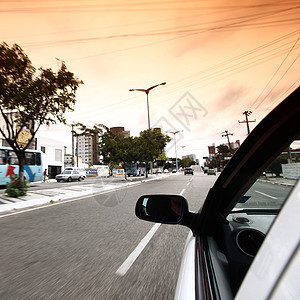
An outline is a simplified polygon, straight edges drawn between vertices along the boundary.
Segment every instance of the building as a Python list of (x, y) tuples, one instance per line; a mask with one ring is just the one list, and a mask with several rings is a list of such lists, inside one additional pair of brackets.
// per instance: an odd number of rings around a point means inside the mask
[[(98, 145), (99, 143), (99, 139), (98, 135), (83, 135), (77, 137), (77, 143), (76, 141), (77, 147), (77, 153), (75, 154), (76, 158), (78, 152), (78, 158), (79, 156), (82, 160), (82, 164), (94, 165), (99, 163), (99, 149)], [(78, 161), (80, 161), (79, 158)]]
[(36, 143), (36, 148), (35, 150), (41, 151), (42, 155), (43, 169), (47, 169), (47, 172), (50, 179), (55, 177), (56, 175), (61, 173), (63, 171), (64, 167), (64, 143), (61, 141), (54, 140), (37, 134)]
[(125, 131), (125, 128), (123, 127), (112, 127), (108, 130), (111, 130), (109, 131), (115, 135), (120, 134), (125, 138), (129, 138), (130, 136), (130, 131)]

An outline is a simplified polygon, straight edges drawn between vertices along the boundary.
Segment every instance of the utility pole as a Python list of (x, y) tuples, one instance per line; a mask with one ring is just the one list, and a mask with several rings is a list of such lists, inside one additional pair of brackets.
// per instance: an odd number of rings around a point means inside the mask
[(253, 113), (250, 111), (244, 111), (243, 114), (245, 115), (245, 119), (247, 120), (243, 121), (237, 121), (240, 123), (246, 123), (247, 125), (247, 135), (251, 134), (250, 133), (249, 123), (252, 122), (256, 122), (256, 120), (248, 120), (248, 116), (249, 116)]
[(71, 124), (72, 130), (71, 129), (72, 137), (72, 166), (74, 166), (74, 134), (73, 127), (74, 129), (74, 124)]
[(233, 134), (228, 132), (228, 131), (227, 129), (224, 133), (226, 134), (222, 135), (222, 137), (225, 137), (226, 136), (228, 141), (229, 149), (231, 149), (231, 143), (230, 145), (229, 135), (233, 135)]
[(176, 162), (176, 171), (178, 171), (178, 164), (177, 151), (176, 138), (176, 134), (183, 131), (184, 130), (181, 130), (172, 132), (171, 131), (168, 133), (172, 133), (174, 135), (175, 147)]

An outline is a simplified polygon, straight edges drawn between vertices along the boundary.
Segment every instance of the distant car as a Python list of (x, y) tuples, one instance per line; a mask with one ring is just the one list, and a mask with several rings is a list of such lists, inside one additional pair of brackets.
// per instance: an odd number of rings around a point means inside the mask
[(214, 169), (210, 169), (207, 171), (207, 175), (216, 175), (216, 173)]
[(162, 174), (162, 170), (160, 169), (158, 169), (157, 172), (157, 174)]
[(80, 175), (79, 171), (75, 170), (66, 170), (62, 173), (55, 176), (57, 177), (55, 178), (57, 181), (58, 182), (62, 181), (66, 181), (70, 182), (74, 180), (76, 180), (81, 181), (82, 179), (81, 175)]
[(173, 168), (172, 173), (177, 173), (176, 169), (174, 169)]
[(205, 175), (208, 171), (210, 169), (208, 167), (204, 167), (203, 172), (204, 170)]
[(166, 169), (165, 168), (164, 173), (169, 173), (169, 171), (170, 170)]
[(185, 168), (184, 171), (184, 175), (190, 174), (193, 175), (194, 173), (192, 168)]

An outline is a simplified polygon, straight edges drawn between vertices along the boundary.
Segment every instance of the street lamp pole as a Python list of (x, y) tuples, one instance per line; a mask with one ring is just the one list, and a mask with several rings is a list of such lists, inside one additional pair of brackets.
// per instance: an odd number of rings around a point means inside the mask
[(149, 103), (149, 98), (148, 96), (150, 91), (158, 86), (163, 85), (167, 84), (165, 83), (167, 82), (164, 82), (159, 84), (149, 87), (151, 88), (145, 89), (129, 89), (129, 91), (138, 91), (145, 92), (147, 97), (147, 106), (148, 122), (148, 129), (150, 129), (150, 120)]
[[(149, 103), (149, 97), (148, 97), (150, 90), (151, 90), (157, 87), (157, 86), (164, 85), (167, 83), (165, 82), (159, 84), (149, 87), (151, 88), (145, 89), (129, 89), (129, 91), (138, 91), (145, 92), (147, 97), (147, 106), (148, 122), (148, 129), (150, 130), (151, 126), (150, 128), (150, 120)], [(153, 168), (152, 166), (153, 162), (152, 161), (150, 162), (151, 176), (153, 173)]]
[(176, 138), (176, 134), (183, 131), (184, 130), (180, 130), (180, 131), (169, 132), (173, 134), (174, 134), (175, 145), (175, 149), (176, 161), (176, 171), (178, 171), (178, 164), (177, 151)]

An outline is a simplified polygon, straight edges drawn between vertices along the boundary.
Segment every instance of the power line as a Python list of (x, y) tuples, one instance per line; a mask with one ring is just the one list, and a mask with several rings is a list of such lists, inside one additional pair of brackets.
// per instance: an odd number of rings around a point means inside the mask
[[(279, 71), (282, 66), (295, 47), (298, 42), (300, 38), (299, 36), (298, 38), (293, 45), (290, 50), (285, 57), (276, 70), (271, 78), (266, 85), (262, 91), (256, 99), (252, 104), (251, 107), (255, 105), (264, 92), (270, 84), (271, 82)], [(263, 102), (273, 89), (271, 89), (271, 91), (265, 97), (262, 101), (261, 103)], [(298, 56), (295, 61), (292, 64), (293, 65), (296, 60), (297, 60)], [(277, 84), (273, 87), (274, 88)]]

